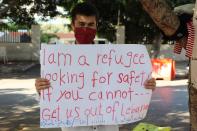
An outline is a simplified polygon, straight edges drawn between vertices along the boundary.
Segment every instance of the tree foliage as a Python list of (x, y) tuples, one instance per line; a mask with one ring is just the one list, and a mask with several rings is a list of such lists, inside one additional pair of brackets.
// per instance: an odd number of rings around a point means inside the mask
[[(96, 5), (99, 11), (100, 17), (99, 23), (98, 34), (100, 37), (104, 37), (111, 41), (115, 41), (115, 34), (117, 25), (125, 25), (126, 33), (126, 43), (150, 43), (154, 40), (154, 36), (158, 34), (159, 31), (151, 19), (147, 14), (142, 8), (140, 4), (139, 0), (86, 0)], [(0, 13), (1, 19), (6, 18), (17, 24), (30, 26), (33, 23), (35, 23), (34, 18), (34, 14), (36, 13), (43, 16), (43, 20), (47, 16), (53, 17), (57, 15), (62, 15), (56, 10), (58, 5), (62, 7), (68, 12), (68, 15), (63, 17), (69, 17), (70, 12), (75, 5), (83, 0), (3, 0), (0, 6)], [(168, 3), (173, 7), (189, 3), (194, 3), (195, 0), (167, 0)]]
[(41, 36), (41, 42), (44, 43), (49, 43), (50, 39), (53, 38), (57, 38), (59, 37), (54, 34), (43, 33)]
[(39, 14), (43, 16), (43, 18), (46, 16), (54, 16), (58, 15), (58, 12), (56, 10), (56, 1), (54, 0), (2, 0), (2, 1), (0, 4), (0, 13), (1, 19), (7, 19), (14, 23), (22, 25), (27, 25), (29, 26), (36, 22), (34, 20), (34, 15), (35, 13)]

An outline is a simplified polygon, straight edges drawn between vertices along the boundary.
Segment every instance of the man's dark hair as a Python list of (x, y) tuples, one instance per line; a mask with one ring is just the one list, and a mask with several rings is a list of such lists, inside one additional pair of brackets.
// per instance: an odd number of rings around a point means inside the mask
[(80, 3), (75, 6), (71, 12), (72, 22), (73, 23), (76, 17), (76, 15), (93, 16), (97, 17), (96, 18), (96, 22), (98, 23), (98, 18), (99, 16), (97, 8), (92, 4), (88, 2), (82, 2), (84, 3)]

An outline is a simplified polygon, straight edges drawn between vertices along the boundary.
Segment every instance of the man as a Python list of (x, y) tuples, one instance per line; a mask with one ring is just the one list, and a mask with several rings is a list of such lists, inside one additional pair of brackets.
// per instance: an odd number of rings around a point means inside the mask
[[(75, 34), (76, 41), (75, 44), (94, 44), (94, 39), (96, 34), (98, 23), (98, 12), (96, 8), (92, 5), (89, 3), (81, 3), (77, 5), (76, 5), (74, 9), (72, 11), (72, 24), (71, 26)], [(96, 126), (78, 127), (66, 128), (62, 128), (62, 131), (119, 131), (119, 129), (118, 125), (108, 125), (106, 126)], [(46, 79), (45, 79), (39, 78), (41, 79), (37, 79), (35, 83), (36, 89), (39, 93), (41, 91), (39, 90), (45, 89), (50, 87), (50, 82)], [(156, 85), (155, 79), (153, 78), (145, 82), (145, 86), (147, 89), (151, 89), (154, 90)]]

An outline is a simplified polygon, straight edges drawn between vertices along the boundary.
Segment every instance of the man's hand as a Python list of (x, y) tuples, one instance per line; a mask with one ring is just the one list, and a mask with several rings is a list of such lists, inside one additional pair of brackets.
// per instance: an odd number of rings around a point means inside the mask
[(144, 85), (146, 89), (152, 89), (154, 91), (156, 87), (156, 79), (155, 78), (151, 78), (151, 79), (145, 81)]
[(41, 78), (39, 78), (35, 80), (35, 86), (38, 93), (40, 94), (40, 91), (43, 89), (49, 88), (50, 87), (50, 83), (49, 80)]

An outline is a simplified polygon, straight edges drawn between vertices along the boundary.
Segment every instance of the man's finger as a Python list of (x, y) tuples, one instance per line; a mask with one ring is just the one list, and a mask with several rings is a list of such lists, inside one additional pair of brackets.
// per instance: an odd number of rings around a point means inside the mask
[(36, 83), (43, 82), (49, 82), (49, 80), (42, 78), (38, 78), (40, 79), (36, 79), (35, 83), (36, 81)]
[(46, 89), (50, 87), (50, 85), (41, 85), (43, 86), (38, 86), (37, 90), (39, 90)]

